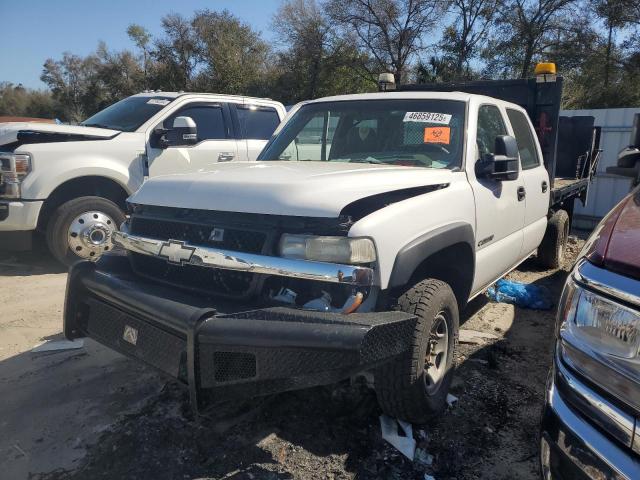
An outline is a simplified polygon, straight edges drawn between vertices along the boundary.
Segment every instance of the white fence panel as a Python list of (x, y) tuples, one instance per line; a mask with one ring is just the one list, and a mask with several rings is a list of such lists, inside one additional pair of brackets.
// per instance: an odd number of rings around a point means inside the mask
[(615, 166), (618, 153), (629, 144), (630, 136), (633, 124), (634, 115), (640, 112), (640, 108), (617, 108), (615, 109), (568, 110), (560, 111), (563, 116), (578, 116), (587, 115), (595, 117), (595, 125), (602, 127), (602, 133), (600, 146), (603, 151), (600, 160), (597, 170), (597, 175), (589, 190), (586, 206), (577, 200), (574, 213), (574, 227), (591, 229), (597, 224), (599, 220), (629, 192), (632, 179), (608, 174), (605, 169), (609, 166)]

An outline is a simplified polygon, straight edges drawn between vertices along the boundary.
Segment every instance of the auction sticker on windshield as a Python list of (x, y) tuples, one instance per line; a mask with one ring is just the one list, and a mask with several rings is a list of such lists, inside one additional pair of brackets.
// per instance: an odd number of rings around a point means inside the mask
[(156, 105), (165, 106), (169, 104), (170, 102), (169, 100), (163, 99), (151, 99), (146, 102), (146, 103), (152, 105)]
[(448, 125), (450, 123), (452, 116), (451, 114), (447, 114), (430, 112), (406, 112), (404, 117), (403, 122), (420, 122), (427, 123)]
[(424, 131), (424, 143), (433, 143), (450, 144), (450, 127), (426, 127)]

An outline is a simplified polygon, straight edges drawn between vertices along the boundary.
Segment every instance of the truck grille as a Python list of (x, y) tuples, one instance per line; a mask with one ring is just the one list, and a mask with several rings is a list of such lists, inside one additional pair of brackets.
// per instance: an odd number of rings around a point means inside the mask
[[(242, 252), (253, 253), (261, 253), (265, 244), (267, 237), (265, 232), (235, 228), (228, 228), (223, 225), (216, 225), (186, 222), (133, 216), (131, 223), (131, 233), (137, 235), (164, 240), (181, 240), (196, 245), (205, 245)], [(215, 227), (224, 230), (221, 240), (209, 240)]]
[(133, 269), (137, 274), (182, 288), (194, 290), (210, 295), (221, 295), (239, 297), (247, 295), (251, 288), (254, 277), (253, 273), (218, 269), (191, 265), (174, 265), (161, 258), (130, 252), (130, 258)]

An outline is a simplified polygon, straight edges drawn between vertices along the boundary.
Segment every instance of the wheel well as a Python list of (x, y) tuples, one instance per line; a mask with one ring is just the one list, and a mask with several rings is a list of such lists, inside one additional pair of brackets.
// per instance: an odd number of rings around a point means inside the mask
[(72, 199), (84, 196), (96, 196), (108, 199), (117, 204), (123, 211), (126, 210), (126, 198), (130, 195), (120, 184), (106, 177), (94, 176), (89, 176), (71, 179), (58, 186), (49, 196), (45, 201), (39, 216), (38, 225), (38, 230), (45, 230), (53, 212), (61, 205)]
[(471, 291), (474, 275), (475, 262), (473, 253), (470, 246), (466, 243), (457, 243), (432, 254), (420, 263), (412, 274), (408, 285), (412, 285), (425, 278), (434, 278), (446, 282), (452, 289), (458, 303), (460, 310), (466, 305)]

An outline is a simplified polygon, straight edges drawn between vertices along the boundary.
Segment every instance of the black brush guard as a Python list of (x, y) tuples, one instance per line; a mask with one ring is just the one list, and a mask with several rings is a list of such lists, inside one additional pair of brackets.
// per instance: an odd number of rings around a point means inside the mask
[(314, 312), (282, 307), (260, 308), (204, 298), (142, 279), (133, 273), (125, 256), (114, 254), (103, 256), (99, 263), (81, 262), (72, 267), (68, 278), (64, 317), (64, 333), (70, 339), (87, 336), (110, 348), (151, 365), (188, 385), (192, 407), (198, 413), (217, 401), (262, 395), (333, 383), (391, 360), (407, 351), (414, 333), (416, 318), (406, 313), (393, 311), (345, 315), (337, 313)]

